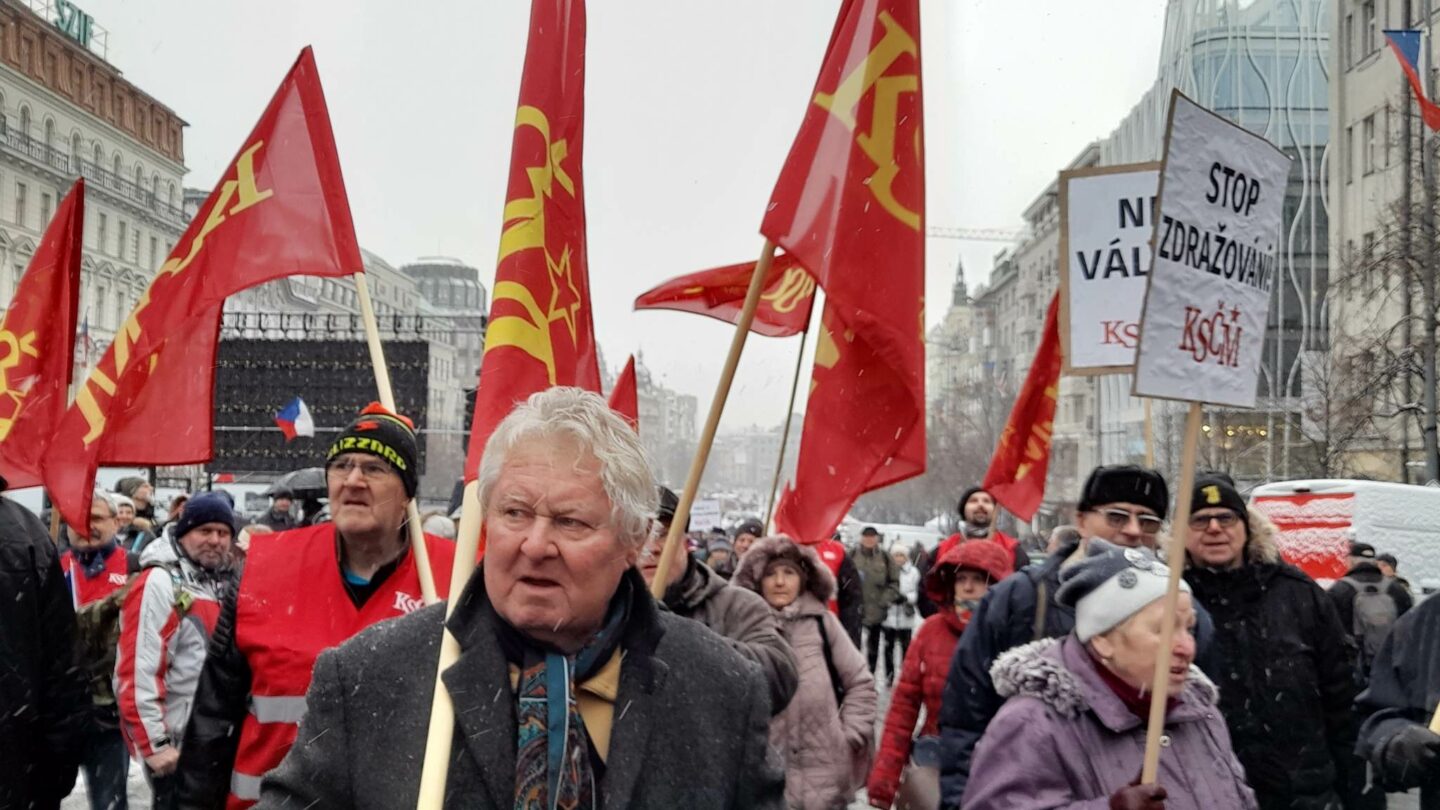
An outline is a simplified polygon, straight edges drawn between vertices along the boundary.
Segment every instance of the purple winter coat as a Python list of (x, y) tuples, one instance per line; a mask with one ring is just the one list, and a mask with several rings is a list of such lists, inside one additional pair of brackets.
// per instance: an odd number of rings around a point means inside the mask
[[(977, 745), (963, 802), (965, 810), (1037, 810), (1053, 808), (1104, 809), (1112, 793), (1136, 780), (1142, 769), (1146, 727), (1104, 683), (1084, 645), (1072, 634), (1061, 639), (1045, 639), (1015, 649), (998, 658), (990, 673), (999, 695), (1008, 699)], [(1158, 782), (1167, 790), (1166, 810), (1254, 810), (1258, 805), (1233, 752), (1225, 723), (1216, 706), (1218, 690), (1194, 665), (1179, 701), (1167, 718)]]

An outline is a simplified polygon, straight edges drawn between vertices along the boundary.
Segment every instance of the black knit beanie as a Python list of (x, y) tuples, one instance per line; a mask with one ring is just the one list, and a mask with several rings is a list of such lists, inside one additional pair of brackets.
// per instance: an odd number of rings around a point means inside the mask
[(391, 465), (402, 480), (407, 496), (413, 498), (418, 488), (418, 445), (413, 422), (407, 417), (393, 413), (378, 403), (371, 402), (360, 414), (333, 442), (326, 455), (327, 463), (342, 453), (366, 453), (382, 459)]

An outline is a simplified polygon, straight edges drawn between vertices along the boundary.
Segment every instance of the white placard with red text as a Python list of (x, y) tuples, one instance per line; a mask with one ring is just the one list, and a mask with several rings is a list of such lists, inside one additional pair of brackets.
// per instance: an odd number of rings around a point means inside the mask
[(1125, 372), (1133, 368), (1139, 333), (1139, 323), (1153, 252), (1150, 247), (1160, 164), (1153, 163), (1082, 169), (1060, 173), (1059, 196), (1061, 215), (1061, 300), (1060, 323), (1065, 375)]
[(1173, 92), (1154, 238), (1154, 256), (1144, 305), (1134, 382), (1135, 395), (1247, 407), (1254, 406), (1272, 288), (1278, 283), (1283, 208), (1291, 162), (1277, 147), (1205, 109), (1177, 91)]

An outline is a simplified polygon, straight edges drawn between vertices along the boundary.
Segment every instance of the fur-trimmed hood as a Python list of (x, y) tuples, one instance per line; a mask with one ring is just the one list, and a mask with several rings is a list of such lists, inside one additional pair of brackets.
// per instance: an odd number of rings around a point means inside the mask
[[(1262, 562), (1280, 562), (1280, 548), (1274, 537), (1276, 530), (1268, 515), (1258, 509), (1246, 509), (1247, 516), (1246, 523), (1246, 562), (1253, 566)], [(1175, 526), (1171, 530), (1178, 538), (1167, 535), (1159, 540), (1158, 546), (1167, 551), (1177, 539), (1182, 539), (1179, 545), (1184, 546), (1185, 533), (1190, 531), (1182, 526)], [(1189, 551), (1184, 556), (1189, 560)]]
[[(1075, 719), (1086, 711), (1094, 711), (1103, 724), (1116, 731), (1123, 731), (1140, 723), (1102, 681), (1090, 655), (1078, 639), (1072, 635), (1059, 639), (1042, 639), (1008, 651), (997, 659), (990, 670), (996, 693), (1005, 698), (1023, 696), (1038, 699), (1066, 719)], [(1218, 700), (1218, 688), (1193, 663), (1178, 706), (1170, 714), (1174, 720), (1190, 719), (1181, 714), (1201, 714), (1214, 707)]]
[(812, 547), (800, 544), (783, 535), (774, 535), (757, 539), (740, 560), (731, 581), (735, 585), (760, 593), (765, 569), (775, 557), (786, 557), (796, 561), (804, 572), (808, 591), (823, 605), (833, 596), (836, 587), (834, 577)]

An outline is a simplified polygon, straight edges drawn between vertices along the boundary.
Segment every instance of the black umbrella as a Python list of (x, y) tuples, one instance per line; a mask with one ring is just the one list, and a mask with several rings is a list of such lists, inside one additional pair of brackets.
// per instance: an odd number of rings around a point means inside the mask
[(309, 467), (286, 473), (275, 481), (265, 493), (272, 496), (277, 490), (285, 490), (291, 493), (294, 498), (301, 499), (325, 497), (328, 493), (325, 467)]

